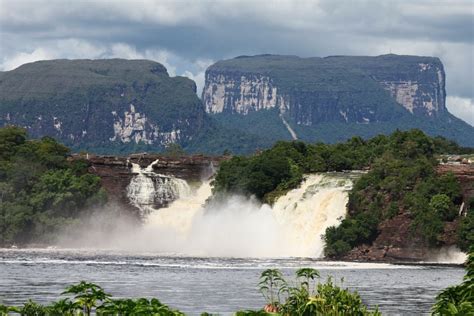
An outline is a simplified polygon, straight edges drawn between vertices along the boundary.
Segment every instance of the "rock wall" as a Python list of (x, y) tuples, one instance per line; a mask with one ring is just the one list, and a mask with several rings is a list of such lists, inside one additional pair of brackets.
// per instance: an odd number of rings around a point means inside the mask
[(422, 62), (415, 64), (408, 74), (401, 73), (397, 73), (396, 68), (391, 71), (379, 71), (375, 69), (368, 69), (371, 75), (384, 89), (388, 91), (393, 98), (400, 104), (404, 106), (410, 113), (419, 115), (430, 116), (435, 116), (440, 112), (444, 112), (446, 108), (445, 102), (446, 98), (445, 87), (445, 74), (443, 65), (438, 59), (434, 59), (430, 62)]
[[(385, 55), (376, 57), (361, 57), (339, 56), (323, 58), (300, 58), (293, 56), (266, 56), (242, 57), (231, 60), (219, 62), (206, 70), (206, 82), (202, 97), (206, 112), (213, 114), (227, 112), (245, 115), (253, 111), (277, 108), (283, 113), (287, 112), (296, 125), (311, 126), (325, 121), (367, 123), (381, 120), (381, 103), (390, 103), (384, 96), (383, 90), (388, 92), (392, 100), (401, 105), (413, 115), (430, 117), (446, 110), (445, 103), (445, 75), (442, 63), (438, 58), (410, 56)], [(372, 104), (370, 98), (379, 99)]]
[(207, 113), (220, 113), (228, 111), (246, 115), (250, 111), (257, 111), (265, 109), (278, 108), (283, 112), (288, 108), (289, 102), (284, 100), (284, 97), (278, 93), (278, 89), (269, 77), (259, 74), (248, 75), (232, 74), (216, 74), (212, 72), (208, 72), (206, 76), (206, 86), (203, 91), (203, 101)]
[(448, 173), (453, 173), (459, 181), (461, 185), (461, 187), (463, 194), (464, 202), (474, 197), (474, 163), (446, 163), (444, 164), (439, 164), (437, 168), (437, 172), (441, 174)]
[[(213, 157), (200, 155), (177, 157), (172, 157), (150, 154), (135, 154), (128, 156), (105, 156), (84, 154), (86, 155), (74, 155), (69, 159), (78, 160), (85, 160), (89, 165), (89, 172), (100, 177), (102, 186), (106, 191), (110, 201), (115, 202), (124, 208), (134, 213), (139, 213), (139, 211), (132, 203), (127, 195), (127, 190), (133, 178), (137, 173), (132, 169), (132, 164), (138, 164), (141, 168), (145, 168), (149, 166), (153, 163), (152, 170), (157, 176), (164, 177), (168, 176), (184, 180), (188, 182), (196, 182), (210, 177), (223, 159), (227, 159), (227, 157)], [(168, 200), (161, 204), (157, 201), (153, 207), (158, 208), (165, 206), (172, 200)]]
[(146, 113), (137, 112), (134, 105), (130, 103), (130, 109), (122, 112), (124, 113), (117, 113), (117, 111), (112, 111), (113, 119), (113, 132), (114, 136), (109, 138), (112, 142), (130, 143), (131, 142), (136, 144), (143, 143), (149, 145), (155, 144), (157, 145), (166, 146), (173, 143), (179, 143), (181, 140), (181, 129), (173, 127), (171, 130), (165, 131), (161, 130), (160, 126), (147, 117)]

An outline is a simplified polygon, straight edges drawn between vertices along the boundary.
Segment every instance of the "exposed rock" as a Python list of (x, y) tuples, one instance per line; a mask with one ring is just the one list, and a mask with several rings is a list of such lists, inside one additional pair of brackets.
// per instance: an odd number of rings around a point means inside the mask
[[(389, 92), (393, 99), (413, 114), (433, 116), (440, 112), (446, 111), (445, 100), (445, 76), (443, 66), (438, 58), (427, 57), (386, 55), (377, 57), (359, 57), (341, 56), (322, 58), (300, 58), (292, 56), (261, 56), (241, 58), (219, 62), (206, 70), (206, 83), (202, 99), (208, 113), (219, 113), (227, 111), (244, 114), (254, 111), (276, 108), (283, 112), (290, 110), (292, 119), (296, 124), (309, 126), (322, 121), (340, 121), (365, 123), (380, 119), (374, 114), (381, 109), (375, 104), (371, 105), (363, 97), (377, 94), (377, 85), (370, 84), (375, 82), (383, 89)], [(356, 80), (362, 81), (365, 86), (355, 88)], [(389, 103), (388, 99), (383, 99), (383, 94), (379, 94), (382, 103)], [(366, 95), (360, 98), (361, 88)], [(345, 67), (345, 72), (341, 72), (341, 67)]]
[(184, 147), (191, 142), (202, 129), (205, 113), (201, 102), (197, 96), (195, 82), (183, 77), (170, 77), (165, 67), (158, 63), (144, 60), (114, 60), (59, 60), (41, 61), (23, 65), (16, 69), (0, 73), (0, 126), (7, 124), (19, 125), (26, 128), (32, 137), (50, 136), (75, 149), (85, 149), (89, 151), (112, 152), (136, 151), (135, 146), (149, 146), (158, 151), (172, 143), (177, 143)]
[[(442, 135), (449, 138), (454, 138), (464, 144), (474, 144), (474, 128), (456, 119), (446, 109), (445, 74), (443, 65), (439, 59), (434, 57), (386, 55), (374, 57), (338, 56), (302, 58), (294, 56), (260, 55), (258, 56), (244, 56), (218, 62), (208, 68), (205, 77), (206, 83), (203, 91), (202, 98), (206, 112), (225, 123), (240, 125), (243, 130), (259, 133), (260, 126), (246, 125), (242, 117), (258, 116), (257, 112), (267, 112), (264, 123), (269, 132), (281, 137), (282, 130), (286, 129), (288, 138), (297, 138), (311, 141), (315, 139), (332, 142), (358, 135), (366, 137), (396, 129), (420, 128), (433, 135)], [(465, 130), (454, 133), (453, 129)], [(449, 125), (451, 129), (440, 126)], [(471, 138), (465, 137), (467, 133)]]
[[(127, 157), (123, 156), (108, 156), (88, 155), (73, 155), (71, 159), (80, 159), (88, 162), (90, 172), (100, 177), (102, 185), (108, 193), (109, 199), (128, 209), (133, 212), (138, 212), (137, 208), (133, 206), (127, 194), (127, 189), (132, 179), (136, 174), (133, 170), (132, 163), (137, 164), (142, 168), (149, 167), (153, 162), (152, 171), (159, 177), (167, 176), (185, 180), (189, 182), (194, 182), (209, 178), (225, 157), (213, 157), (200, 155), (177, 157), (173, 157), (150, 154), (134, 154)], [(173, 199), (166, 199), (160, 202), (155, 201), (155, 209), (165, 206)]]
[(284, 97), (277, 93), (277, 88), (269, 77), (261, 74), (245, 75), (222, 73), (224, 74), (217, 74), (208, 70), (206, 77), (206, 86), (203, 92), (203, 101), (205, 105), (206, 112), (211, 113), (221, 113), (225, 111), (235, 112), (241, 114), (248, 114), (249, 111), (256, 111), (264, 109), (269, 109), (277, 107), (283, 112), (290, 104), (282, 98)]

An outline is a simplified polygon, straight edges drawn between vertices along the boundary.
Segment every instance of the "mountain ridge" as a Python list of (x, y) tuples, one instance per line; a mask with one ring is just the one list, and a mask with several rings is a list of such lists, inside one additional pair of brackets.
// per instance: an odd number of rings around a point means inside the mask
[[(255, 116), (255, 112), (276, 110), (281, 119), (275, 119), (272, 124), (281, 130), (285, 125), (290, 125), (287, 135), (295, 131), (299, 138), (306, 141), (319, 141), (333, 142), (345, 139), (349, 136), (356, 135), (370, 137), (379, 133), (389, 133), (396, 129), (420, 128), (432, 135), (440, 135), (454, 139), (465, 145), (474, 146), (474, 128), (466, 123), (450, 114), (446, 107), (445, 76), (444, 67), (439, 58), (435, 57), (390, 55), (372, 56), (336, 56), (303, 58), (295, 56), (269, 55), (245, 56), (216, 62), (207, 69), (202, 98), (207, 113), (221, 121), (231, 124), (229, 116), (233, 116), (235, 121), (244, 121), (243, 117)], [(342, 134), (335, 137), (320, 127), (329, 125), (337, 126), (336, 130), (342, 130)], [(257, 128), (246, 125), (241, 129), (258, 134)], [(379, 126), (385, 121), (387, 126)], [(376, 127), (371, 134), (372, 125)]]
[[(105, 59), (53, 60), (28, 63), (10, 71), (0, 72), (0, 125), (18, 125), (27, 128), (32, 137), (52, 136), (76, 150), (86, 150), (103, 154), (112, 153), (128, 153), (136, 151), (162, 151), (171, 144), (177, 143), (189, 152), (220, 153), (227, 149), (235, 153), (248, 153), (270, 146), (277, 140), (290, 140), (296, 138), (307, 141), (337, 142), (355, 136), (370, 137), (377, 133), (389, 133), (396, 129), (420, 128), (432, 135), (438, 134), (458, 141), (464, 145), (474, 146), (474, 128), (449, 113), (445, 107), (444, 69), (440, 60), (435, 57), (384, 55), (376, 57), (356, 56), (301, 57), (264, 54), (256, 56), (244, 56), (217, 62), (206, 70), (206, 84), (200, 101), (196, 94), (196, 83), (185, 77), (170, 77), (165, 67), (159, 63), (147, 60)], [(414, 84), (397, 86), (391, 82), (399, 79), (405, 81), (411, 78), (421, 78), (416, 91), (411, 93)], [(393, 85), (383, 88), (364, 68), (376, 68), (376, 75)], [(412, 110), (397, 103), (397, 97), (411, 100)], [(222, 82), (210, 79), (209, 74), (217, 74)], [(400, 72), (395, 78), (391, 78), (394, 66)], [(212, 97), (223, 110), (208, 102)], [(243, 100), (239, 108), (232, 106), (239, 99)], [(431, 110), (425, 110), (424, 104), (432, 104)], [(230, 77), (234, 86), (228, 88)]]

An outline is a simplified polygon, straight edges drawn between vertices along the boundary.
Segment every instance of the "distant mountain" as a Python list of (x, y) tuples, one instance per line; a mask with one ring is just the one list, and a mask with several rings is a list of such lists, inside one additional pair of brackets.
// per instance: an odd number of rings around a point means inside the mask
[(26, 127), (32, 137), (52, 136), (77, 151), (82, 150), (112, 154), (142, 151), (161, 151), (170, 144), (177, 143), (189, 152), (220, 153), (227, 149), (235, 153), (247, 153), (272, 145), (276, 140), (297, 138), (308, 141), (336, 142), (357, 135), (369, 137), (379, 133), (388, 133), (396, 129), (419, 128), (433, 135), (440, 135), (456, 140), (463, 145), (474, 146), (474, 128), (451, 115), (445, 107), (445, 76), (442, 64), (438, 58), (407, 56), (299, 58), (294, 56), (261, 55), (252, 57), (245, 56), (218, 62), (206, 71), (206, 83), (201, 100), (197, 97), (195, 83), (186, 77), (170, 77), (165, 67), (158, 63), (145, 60), (54, 60), (29, 63), (14, 70), (0, 73), (0, 126), (11, 124)]
[(441, 61), (437, 58), (429, 57), (386, 55), (374, 57), (333, 56), (322, 58), (302, 58), (294, 56), (259, 55), (255, 56), (244, 56), (218, 62), (208, 68), (202, 98), (207, 113), (227, 126), (258, 135), (270, 136), (272, 140), (296, 138), (309, 141), (335, 142), (356, 135), (368, 137), (381, 133), (388, 133), (396, 129), (419, 128), (432, 135), (440, 135), (457, 141), (463, 145), (474, 146), (474, 128), (450, 114), (446, 109), (445, 74)]
[(196, 95), (196, 87), (193, 81), (184, 77), (176, 77), (170, 78), (165, 67), (158, 63), (145, 60), (60, 60), (42, 61), (23, 65), (17, 69), (0, 74), (0, 125), (13, 124), (27, 127), (32, 137), (52, 136), (75, 148), (88, 148), (97, 149), (110, 147), (114, 144), (121, 146), (142, 144), (142, 146), (151, 145), (157, 149), (176, 142), (185, 146), (202, 127), (206, 115), (199, 99)]

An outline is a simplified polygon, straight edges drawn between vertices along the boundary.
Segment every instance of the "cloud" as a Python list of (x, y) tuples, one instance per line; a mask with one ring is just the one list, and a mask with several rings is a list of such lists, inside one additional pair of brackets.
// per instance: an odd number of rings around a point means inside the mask
[(185, 75), (197, 81), (198, 88), (202, 86), (205, 68), (200, 64), (241, 55), (269, 53), (305, 56), (350, 55), (375, 55), (389, 53), (439, 56), (444, 63), (447, 76), (447, 95), (474, 100), (474, 92), (472, 88), (474, 63), (474, 6), (471, 0), (432, 1), (424, 0), (403, 1), (393, 0), (363, 0), (349, 3), (341, 0), (275, 0), (270, 6), (268, 1), (240, 0), (219, 1), (215, 0), (190, 1), (152, 0), (86, 0), (65, 2), (61, 0), (24, 0), (20, 1), (0, 0), (0, 68), (7, 70), (29, 61), (54, 58), (147, 58), (163, 63), (171, 75)]
[(23, 64), (41, 60), (48, 60), (61, 58), (74, 59), (82, 59), (87, 58), (91, 59), (112, 58), (139, 59), (153, 60), (162, 64), (166, 67), (170, 76), (174, 76), (179, 75), (187, 77), (195, 81), (197, 86), (198, 95), (204, 86), (204, 77), (206, 68), (214, 62), (208, 59), (187, 60), (168, 51), (160, 49), (148, 49), (143, 51), (139, 51), (133, 46), (123, 43), (114, 43), (109, 45), (95, 44), (83, 40), (73, 39), (52, 42), (43, 47), (39, 47), (31, 52), (21, 52), (4, 58), (0, 66), (4, 70), (12, 70)]
[(38, 48), (30, 53), (21, 52), (3, 60), (1, 67), (4, 70), (11, 70), (16, 68), (23, 64), (32, 62), (40, 60), (44, 60), (55, 59), (48, 51), (46, 51), (42, 48)]
[(40, 46), (31, 51), (12, 53), (14, 54), (3, 57), (0, 67), (4, 70), (12, 70), (23, 64), (40, 60), (45, 60), (63, 58), (75, 59), (78, 58), (98, 58), (105, 53), (105, 48), (100, 46), (96, 46), (84, 40), (70, 39), (65, 40), (55, 41), (46, 41), (43, 45), (45, 46)]
[(474, 126), (474, 101), (473, 99), (448, 96), (446, 102), (448, 110), (454, 115), (461, 118), (470, 125)]

